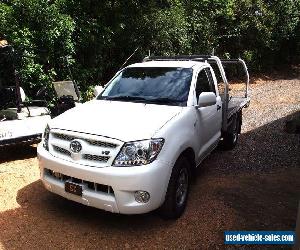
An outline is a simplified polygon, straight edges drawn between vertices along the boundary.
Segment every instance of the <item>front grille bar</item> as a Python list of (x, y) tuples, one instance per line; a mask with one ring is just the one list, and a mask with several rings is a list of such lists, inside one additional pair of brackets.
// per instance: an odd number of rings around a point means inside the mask
[(53, 145), (53, 149), (58, 152), (65, 155), (71, 156), (71, 152), (63, 148)]
[(106, 156), (93, 155), (89, 154), (84, 154), (83, 158), (87, 160), (102, 162), (106, 162), (108, 161), (110, 157)]

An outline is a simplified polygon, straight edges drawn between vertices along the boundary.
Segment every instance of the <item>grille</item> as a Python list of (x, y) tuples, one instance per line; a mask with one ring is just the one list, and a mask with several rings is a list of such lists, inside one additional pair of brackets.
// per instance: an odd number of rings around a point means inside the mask
[(68, 135), (63, 134), (53, 133), (53, 136), (56, 138), (63, 140), (71, 141), (75, 139), (76, 138)]
[(45, 174), (50, 177), (60, 181), (63, 182), (68, 181), (79, 184), (83, 184), (85, 187), (85, 188), (96, 192), (100, 192), (109, 194), (114, 195), (114, 191), (112, 187), (110, 186), (92, 182), (83, 180), (78, 178), (73, 177), (57, 172), (55, 172), (49, 169), (45, 169)]
[(106, 156), (93, 155), (89, 154), (85, 154), (83, 157), (84, 159), (94, 161), (102, 162), (106, 162), (108, 161), (110, 157)]
[(67, 150), (63, 148), (56, 146), (53, 145), (53, 148), (55, 151), (68, 156), (71, 156), (71, 153)]
[(64, 134), (54, 133), (53, 132), (53, 136), (58, 139), (69, 141), (71, 141), (75, 139), (79, 139), (83, 140), (92, 145), (95, 146), (103, 147), (108, 148), (115, 148), (119, 145), (116, 145), (116, 144), (103, 141), (99, 141), (86, 139), (78, 137), (76, 137)]
[(90, 144), (96, 146), (108, 148), (115, 148), (118, 146), (115, 144), (101, 141), (87, 140), (86, 141)]
[[(119, 151), (123, 142), (116, 139), (106, 137), (98, 135), (94, 135), (71, 131), (67, 131), (56, 129), (52, 129), (49, 139), (49, 152), (54, 156), (70, 162), (76, 162), (74, 163), (92, 167), (105, 167), (109, 166), (113, 163), (113, 159), (115, 158)], [(73, 154), (70, 148), (70, 142), (77, 139), (82, 143), (82, 150), (77, 154)]]

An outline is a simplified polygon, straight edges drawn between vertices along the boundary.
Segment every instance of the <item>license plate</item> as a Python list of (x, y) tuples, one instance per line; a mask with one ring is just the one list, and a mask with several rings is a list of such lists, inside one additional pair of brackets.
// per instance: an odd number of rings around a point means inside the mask
[(71, 182), (66, 181), (68, 182), (65, 182), (65, 191), (72, 194), (80, 196), (82, 196), (82, 186)]
[(0, 139), (7, 139), (12, 137), (12, 132), (4, 130), (0, 130)]

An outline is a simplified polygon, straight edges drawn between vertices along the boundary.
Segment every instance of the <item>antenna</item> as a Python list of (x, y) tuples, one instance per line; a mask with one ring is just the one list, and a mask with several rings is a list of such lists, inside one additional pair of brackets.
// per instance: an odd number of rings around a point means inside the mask
[(137, 47), (134, 52), (130, 55), (122, 65), (119, 70), (121, 70), (132, 57), (137, 51), (138, 51), (139, 47)]

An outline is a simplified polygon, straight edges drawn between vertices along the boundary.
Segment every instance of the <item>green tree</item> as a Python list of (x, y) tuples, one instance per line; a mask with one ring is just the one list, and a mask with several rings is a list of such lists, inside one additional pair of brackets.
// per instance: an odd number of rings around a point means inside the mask
[(15, 61), (19, 70), (22, 85), (31, 96), (40, 88), (44, 86), (50, 86), (51, 81), (54, 80), (58, 73), (61, 77), (66, 77), (67, 71), (61, 67), (61, 57), (67, 55), (72, 55), (74, 51), (74, 45), (72, 36), (74, 29), (74, 22), (68, 15), (61, 13), (59, 6), (55, 3), (50, 3), (44, 0), (13, 0), (0, 3), (0, 34), (5, 37), (14, 48), (17, 56)]
[(242, 57), (246, 59), (253, 70), (264, 70), (268, 68), (272, 68), (280, 63), (299, 63), (300, 39), (300, 2), (291, 0), (214, 0), (159, 0), (130, 0), (126, 1), (108, 0), (2, 0), (0, 4), (0, 36), (5, 35), (10, 42), (14, 45), (18, 54), (22, 56), (18, 61), (23, 84), (29, 92), (33, 92), (40, 87), (50, 83), (53, 79), (60, 80), (69, 78), (65, 60), (61, 57), (69, 55), (69, 61), (72, 67), (74, 77), (80, 85), (83, 96), (90, 96), (91, 85), (103, 83), (110, 79), (132, 52), (139, 48), (130, 62), (141, 61), (150, 51), (152, 55), (199, 54), (213, 52), (222, 57)]

